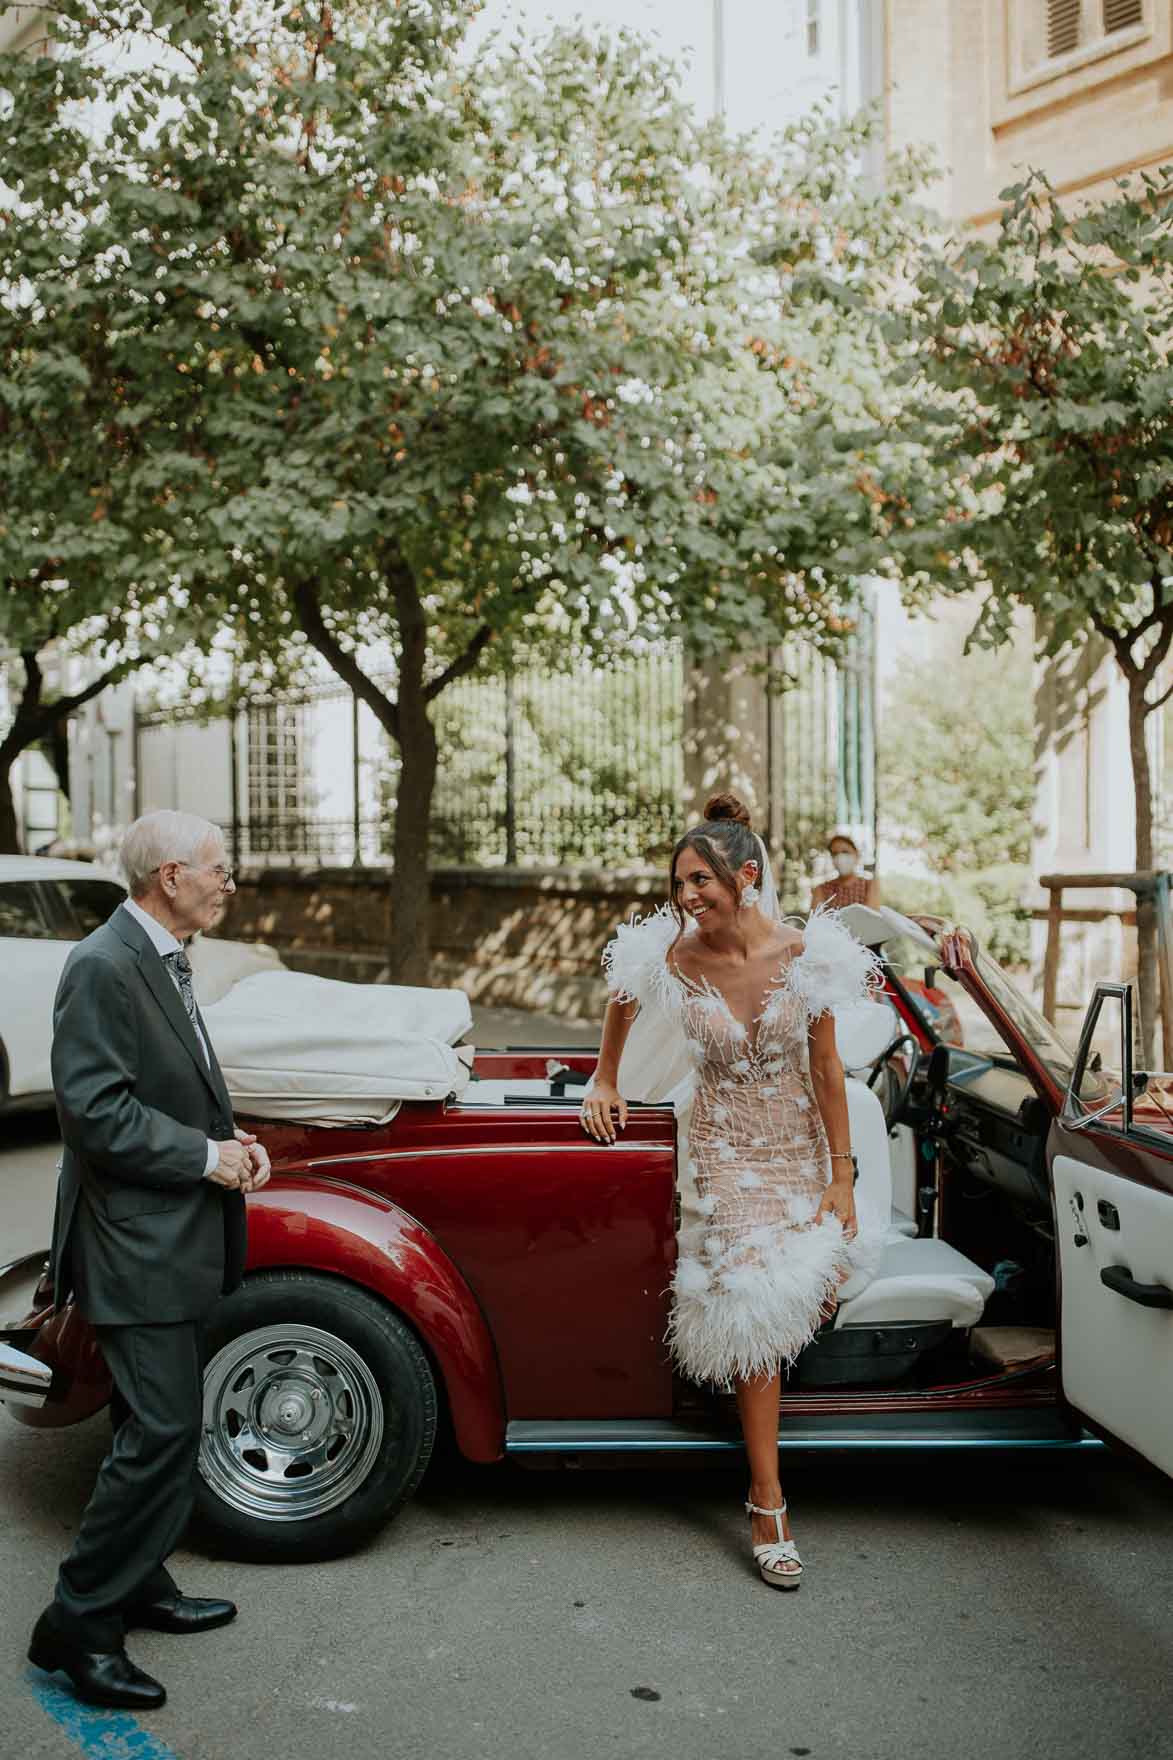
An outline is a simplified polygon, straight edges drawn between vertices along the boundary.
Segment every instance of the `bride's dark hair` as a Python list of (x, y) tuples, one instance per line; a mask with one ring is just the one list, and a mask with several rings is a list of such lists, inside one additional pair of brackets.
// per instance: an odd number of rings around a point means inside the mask
[(735, 793), (725, 792), (712, 795), (705, 804), (703, 822), (689, 830), (676, 842), (670, 864), (670, 902), (672, 911), (682, 928), (686, 919), (677, 899), (676, 869), (678, 858), (686, 849), (695, 849), (703, 858), (719, 882), (735, 899), (738, 895), (736, 872), (747, 862), (753, 862), (760, 870), (761, 856), (758, 841), (753, 832), (748, 808)]

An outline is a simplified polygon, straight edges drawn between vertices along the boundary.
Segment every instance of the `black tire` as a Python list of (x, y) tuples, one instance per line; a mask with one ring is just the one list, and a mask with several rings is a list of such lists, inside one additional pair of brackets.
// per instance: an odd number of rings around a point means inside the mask
[(316, 1561), (345, 1554), (364, 1542), (399, 1510), (419, 1484), (431, 1455), (437, 1427), (437, 1391), (431, 1365), (415, 1334), (395, 1312), (364, 1290), (328, 1277), (292, 1270), (257, 1273), (216, 1307), (205, 1333), (204, 1426), (196, 1499), (196, 1520), (216, 1549), (233, 1557), (280, 1562)]

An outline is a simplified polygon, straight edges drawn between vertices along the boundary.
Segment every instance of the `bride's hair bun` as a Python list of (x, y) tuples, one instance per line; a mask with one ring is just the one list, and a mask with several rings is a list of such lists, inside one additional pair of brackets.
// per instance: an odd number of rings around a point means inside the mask
[(704, 819), (709, 822), (725, 820), (751, 828), (751, 816), (748, 808), (738, 796), (730, 792), (716, 793), (707, 800), (704, 810)]

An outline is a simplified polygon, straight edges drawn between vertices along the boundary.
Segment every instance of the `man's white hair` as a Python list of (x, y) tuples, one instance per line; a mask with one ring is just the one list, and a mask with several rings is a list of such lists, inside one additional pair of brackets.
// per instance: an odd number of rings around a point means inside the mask
[(160, 866), (169, 861), (194, 863), (210, 842), (222, 843), (222, 833), (219, 827), (204, 818), (185, 812), (163, 809), (144, 814), (130, 825), (121, 844), (119, 858), (131, 896), (137, 898), (149, 891), (152, 877)]

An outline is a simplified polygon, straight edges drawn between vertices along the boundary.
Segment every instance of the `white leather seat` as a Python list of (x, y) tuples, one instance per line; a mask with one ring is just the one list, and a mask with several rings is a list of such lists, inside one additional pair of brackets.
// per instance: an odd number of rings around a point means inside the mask
[[(903, 1033), (903, 1024), (891, 1003), (867, 1000), (839, 1006), (835, 1011), (836, 1045), (845, 1070), (850, 1075), (867, 1076), (875, 1062)], [(892, 1226), (901, 1235), (915, 1237), (918, 1231), (915, 1220), (890, 1202), (888, 1211)], [(891, 1179), (889, 1151), (889, 1184)]]
[[(976, 1324), (994, 1287), (993, 1277), (946, 1242), (931, 1238), (907, 1239), (891, 1228), (875, 1273), (858, 1273), (841, 1286), (835, 1326), (941, 1320), (948, 1320), (957, 1328)], [(849, 1076), (846, 1083), (852, 1146), (859, 1165), (856, 1199), (884, 1218), (891, 1215), (891, 1175), (888, 1138), (882, 1106), (874, 1094), (859, 1080)]]

